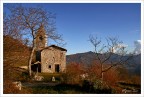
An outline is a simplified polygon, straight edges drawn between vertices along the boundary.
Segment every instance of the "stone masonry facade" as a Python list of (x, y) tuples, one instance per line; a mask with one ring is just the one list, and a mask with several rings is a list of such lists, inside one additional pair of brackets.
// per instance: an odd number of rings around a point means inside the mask
[(38, 30), (38, 31), (36, 35), (37, 35), (34, 41), (35, 43), (36, 51), (35, 55), (36, 53), (36, 62), (40, 62), (37, 64), (36, 64), (31, 65), (39, 70), (39, 72), (48, 73), (55, 73), (64, 72), (66, 68), (66, 54), (67, 50), (61, 47), (55, 45), (47, 46), (47, 39), (46, 39), (47, 37), (45, 32), (46, 32), (43, 26), (41, 26)]
[(41, 65), (42, 63), (41, 68), (41, 72), (50, 72), (48, 73), (63, 72), (65, 70), (66, 66), (66, 50), (57, 46), (53, 45), (50, 46), (46, 48), (41, 51)]

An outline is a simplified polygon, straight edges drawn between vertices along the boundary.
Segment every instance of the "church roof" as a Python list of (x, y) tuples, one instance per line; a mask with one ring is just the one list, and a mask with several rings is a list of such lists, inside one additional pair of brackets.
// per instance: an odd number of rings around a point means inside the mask
[(51, 47), (62, 50), (63, 51), (68, 51), (66, 49), (55, 45), (51, 45), (43, 49), (49, 49), (49, 47)]
[(53, 47), (59, 49), (61, 49), (63, 51), (67, 51), (67, 50), (61, 47), (55, 45), (52, 45), (48, 47)]

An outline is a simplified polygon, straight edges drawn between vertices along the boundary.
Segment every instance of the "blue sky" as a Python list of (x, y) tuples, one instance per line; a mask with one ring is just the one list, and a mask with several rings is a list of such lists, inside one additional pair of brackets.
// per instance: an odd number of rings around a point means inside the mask
[(35, 4), (31, 3), (33, 4), (23, 4), (24, 6), (29, 7), (34, 7), (41, 6), (46, 10), (51, 12), (56, 13), (56, 23), (57, 31), (58, 33), (63, 35), (63, 40), (67, 43), (65, 47), (68, 51), (67, 50), (67, 54), (72, 54), (85, 52), (89, 51), (93, 51), (94, 49), (90, 42), (88, 41), (89, 37), (90, 34), (97, 35), (97, 37), (102, 39), (103, 43), (105, 43), (105, 38), (109, 36), (112, 37), (119, 37), (119, 40), (122, 40), (126, 46), (127, 44), (129, 49), (134, 49), (135, 47), (134, 42), (137, 40), (141, 40), (141, 12), (140, 8), (141, 8), (140, 3), (89, 3), (53, 3)]

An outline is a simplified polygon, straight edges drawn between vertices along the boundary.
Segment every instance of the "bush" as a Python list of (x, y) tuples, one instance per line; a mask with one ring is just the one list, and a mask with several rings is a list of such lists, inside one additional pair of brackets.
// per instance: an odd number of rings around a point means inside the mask
[(94, 93), (93, 83), (88, 81), (89, 80), (84, 80), (82, 84), (82, 88), (84, 92), (85, 91), (89, 93)]
[(116, 93), (115, 89), (111, 87), (108, 83), (99, 79), (97, 79), (94, 83), (94, 89), (96, 93), (106, 93), (107, 94)]
[(64, 82), (64, 83), (71, 84), (81, 84), (81, 79), (80, 75), (84, 73), (84, 70), (82, 65), (80, 64), (75, 63), (71, 63), (67, 65), (67, 69), (65, 74), (64, 72), (62, 75), (62, 78)]
[(82, 86), (83, 91), (85, 91), (89, 93), (94, 93), (99, 94), (102, 93), (100, 94), (107, 93), (111, 93), (114, 91), (110, 88), (112, 87), (110, 87), (104, 82), (98, 79), (97, 80), (93, 82), (87, 81), (89, 80), (84, 80)]
[(23, 82), (31, 80), (30, 79), (28, 72), (22, 72), (21, 75), (21, 77), (19, 77), (19, 80)]

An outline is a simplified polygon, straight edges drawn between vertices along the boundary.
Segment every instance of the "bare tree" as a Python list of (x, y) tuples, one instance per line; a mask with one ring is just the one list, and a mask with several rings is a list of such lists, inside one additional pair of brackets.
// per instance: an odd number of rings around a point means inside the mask
[[(5, 34), (10, 33), (13, 31), (16, 34), (22, 35), (22, 37), (25, 37), (29, 39), (29, 41), (32, 41), (32, 47), (31, 47), (32, 49), (30, 54), (28, 66), (29, 70), (29, 74), (31, 77), (31, 66), (33, 55), (34, 55), (35, 47), (34, 39), (36, 38), (36, 33), (40, 26), (43, 25), (46, 31), (47, 36), (52, 39), (56, 41), (57, 40), (62, 40), (61, 35), (60, 35), (56, 33), (55, 22), (55, 15), (42, 9), (43, 8), (27, 8), (20, 5), (16, 6), (14, 6), (10, 8), (9, 9), (11, 13), (10, 14), (8, 18), (3, 20), (5, 20), (5, 22), (4, 23), (9, 26), (4, 26), (4, 28)], [(12, 28), (12, 31), (7, 31), (7, 29), (11, 30)], [(15, 32), (14, 30), (15, 28)], [(10, 22), (11, 21), (13, 22)]]
[[(100, 45), (102, 44), (100, 38), (99, 40), (98, 37), (94, 37), (93, 35), (90, 35), (89, 38), (90, 43), (94, 46), (94, 52), (96, 55), (96, 60), (98, 61), (97, 64), (100, 65), (100, 77), (103, 81), (103, 73), (106, 72), (112, 68), (117, 66), (121, 66), (126, 64), (130, 64), (127, 62), (133, 57), (132, 55), (134, 54), (131, 54), (127, 55), (127, 51), (125, 49), (126, 45), (125, 47), (122, 42), (117, 39), (119, 38), (113, 37), (109, 37), (105, 40), (107, 40), (107, 44), (105, 45), (103, 44), (104, 45)], [(106, 65), (107, 63), (107, 67)]]

